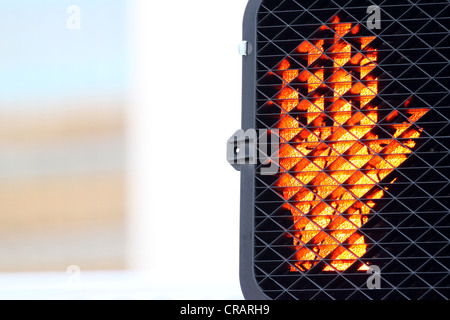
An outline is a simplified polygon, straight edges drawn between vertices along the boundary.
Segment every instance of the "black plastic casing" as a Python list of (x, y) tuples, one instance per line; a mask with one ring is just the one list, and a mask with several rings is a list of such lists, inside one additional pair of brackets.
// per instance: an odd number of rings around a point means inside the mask
[[(253, 272), (254, 268), (254, 238), (253, 234), (254, 226), (254, 206), (255, 188), (254, 183), (255, 165), (245, 164), (240, 166), (241, 176), (241, 192), (240, 215), (240, 282), (242, 291), (245, 298), (249, 300), (263, 300), (267, 299), (258, 286)], [(243, 26), (243, 39), (249, 42), (250, 47), (250, 51), (247, 56), (243, 56), (242, 103), (242, 128), (244, 131), (256, 128), (255, 106), (256, 102), (256, 71), (257, 15), (262, 0), (250, 0), (245, 11)]]

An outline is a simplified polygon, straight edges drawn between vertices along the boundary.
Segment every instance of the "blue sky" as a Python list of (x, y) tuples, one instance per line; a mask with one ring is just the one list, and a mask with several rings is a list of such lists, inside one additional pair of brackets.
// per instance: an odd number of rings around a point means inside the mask
[[(73, 97), (124, 94), (127, 84), (126, 67), (126, 11), (125, 0), (19, 0), (0, 0), (0, 108), (8, 107), (6, 102), (55, 99)], [(70, 15), (66, 12), (69, 5), (77, 5), (81, 11), (81, 30), (69, 30), (65, 24)]]

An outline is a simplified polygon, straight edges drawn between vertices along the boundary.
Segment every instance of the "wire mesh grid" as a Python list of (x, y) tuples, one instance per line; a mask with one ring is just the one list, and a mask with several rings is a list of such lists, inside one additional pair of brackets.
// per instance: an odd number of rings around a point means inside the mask
[[(275, 176), (260, 176), (255, 170), (254, 271), (259, 286), (267, 296), (273, 299), (448, 299), (450, 295), (450, 177), (449, 167), (450, 153), (450, 62), (450, 3), (446, 1), (337, 1), (263, 0), (258, 13), (257, 30), (256, 125), (259, 129), (280, 129), (280, 173)], [(382, 9), (381, 29), (368, 29), (366, 22), (370, 15), (366, 8), (376, 4)], [(381, 288), (373, 290), (367, 287), (369, 266), (380, 266), (382, 283)]]

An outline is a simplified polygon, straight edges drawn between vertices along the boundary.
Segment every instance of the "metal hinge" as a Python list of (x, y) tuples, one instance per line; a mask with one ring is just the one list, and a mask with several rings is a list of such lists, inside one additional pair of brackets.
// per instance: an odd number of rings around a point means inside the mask
[(245, 133), (243, 129), (236, 131), (234, 135), (227, 141), (227, 160), (236, 170), (240, 171), (242, 164), (257, 164), (256, 152), (257, 154), (257, 141), (256, 130), (249, 130)]
[(258, 165), (258, 160), (261, 165), (260, 172), (261, 175), (275, 175), (279, 170), (279, 161), (278, 157), (279, 147), (279, 133), (277, 129), (271, 130), (260, 130), (250, 129), (246, 131), (240, 129), (227, 141), (227, 160), (236, 170), (240, 171), (242, 165)]
[(251, 51), (252, 51), (252, 47), (250, 43), (247, 41), (245, 40), (241, 42), (238, 47), (239, 54), (242, 56), (246, 56), (250, 55)]

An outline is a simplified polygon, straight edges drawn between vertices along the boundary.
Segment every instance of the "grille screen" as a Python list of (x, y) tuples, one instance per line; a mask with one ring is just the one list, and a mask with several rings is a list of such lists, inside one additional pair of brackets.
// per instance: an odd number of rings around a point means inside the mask
[[(450, 299), (450, 172), (448, 164), (450, 160), (450, 78), (450, 5), (448, 1), (296, 1), (292, 0), (278, 1), (263, 0), (258, 13), (256, 57), (257, 61), (256, 108), (256, 127), (260, 129), (278, 129), (280, 143), (279, 156), (280, 172), (272, 177), (255, 174), (254, 271), (259, 286), (268, 297), (274, 299)], [(367, 8), (375, 3), (381, 7), (381, 29), (369, 30), (367, 26)], [(380, 269), (381, 289), (369, 289), (367, 285), (368, 271), (373, 265)]]

